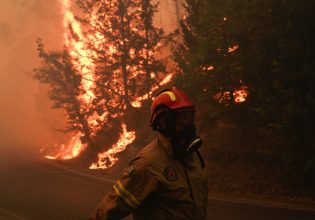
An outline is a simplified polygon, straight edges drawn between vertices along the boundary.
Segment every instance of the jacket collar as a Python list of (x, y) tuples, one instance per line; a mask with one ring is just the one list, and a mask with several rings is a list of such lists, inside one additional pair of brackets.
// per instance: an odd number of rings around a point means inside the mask
[[(174, 159), (173, 149), (172, 148), (172, 144), (169, 138), (160, 133), (158, 133), (157, 140), (159, 144), (167, 154), (170, 157)], [(192, 162), (192, 154), (188, 154), (190, 155), (186, 155), (181, 159), (187, 164), (188, 164)]]

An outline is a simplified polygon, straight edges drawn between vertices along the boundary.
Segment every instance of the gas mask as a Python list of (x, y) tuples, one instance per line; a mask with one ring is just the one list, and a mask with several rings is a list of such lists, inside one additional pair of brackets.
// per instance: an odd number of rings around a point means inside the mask
[(197, 151), (198, 148), (202, 145), (203, 141), (197, 136), (196, 132), (196, 128), (194, 124), (194, 111), (190, 110), (175, 111), (169, 110), (165, 110), (163, 114), (161, 114), (157, 120), (157, 126), (154, 128), (171, 140), (173, 153), (175, 159), (178, 159), (187, 154), (190, 154)]
[(172, 138), (172, 146), (175, 157), (179, 157), (184, 155), (186, 154), (190, 154), (197, 151), (198, 148), (200, 148), (203, 142), (197, 135), (196, 132), (196, 128), (194, 124), (184, 126), (181, 130), (181, 131), (174, 133), (174, 135)]

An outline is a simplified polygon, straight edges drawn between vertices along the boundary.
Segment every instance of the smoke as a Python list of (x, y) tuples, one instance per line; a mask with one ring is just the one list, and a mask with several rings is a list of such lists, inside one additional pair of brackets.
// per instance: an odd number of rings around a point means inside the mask
[(50, 103), (47, 97), (46, 89), (38, 83), (32, 79), (32, 69), (39, 66), (39, 59), (37, 54), (35, 41), (37, 37), (41, 37), (48, 48), (53, 49), (62, 47), (62, 21), (58, 1), (54, 0), (0, 0), (0, 7), (0, 104), (0, 149), (16, 147), (36, 146), (46, 143), (48, 144), (52, 143), (55, 136), (51, 128), (60, 113), (50, 110)]
[(179, 20), (183, 18), (185, 11), (183, 8), (182, 4), (183, 4), (181, 0), (153, 0), (153, 2), (159, 2), (159, 8), (158, 6), (159, 11), (156, 13), (154, 21), (155, 25), (163, 28), (166, 33), (169, 33), (174, 31), (174, 30), (179, 28)]

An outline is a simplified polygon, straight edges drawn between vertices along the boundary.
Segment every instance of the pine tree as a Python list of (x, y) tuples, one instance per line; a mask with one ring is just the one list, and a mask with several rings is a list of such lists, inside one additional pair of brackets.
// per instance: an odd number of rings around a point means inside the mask
[[(212, 98), (214, 102), (216, 96), (221, 94), (225, 94), (230, 94), (218, 100), (225, 104), (234, 104), (233, 92), (243, 86), (242, 67), (240, 62), (236, 59), (238, 46), (238, 38), (231, 26), (229, 14), (226, 10), (215, 10), (219, 7), (217, 1), (204, 1), (206, 0), (195, 1), (187, 0), (184, 5), (188, 14), (181, 22), (181, 30), (183, 38), (183, 43), (178, 46), (175, 52), (175, 59), (177, 62), (179, 70), (176, 81), (194, 96), (201, 101), (204, 100), (208, 102)], [(223, 1), (227, 6), (231, 1)]]
[(167, 38), (161, 28), (155, 28), (153, 24), (153, 17), (157, 11), (158, 3), (154, 5), (152, 4), (151, 0), (141, 0), (141, 12), (140, 17), (143, 22), (139, 26), (140, 35), (143, 39), (143, 43), (140, 45), (143, 49), (144, 52), (142, 56), (139, 57), (139, 64), (142, 68), (146, 76), (146, 81), (142, 83), (147, 86), (144, 86), (144, 91), (140, 91), (139, 95), (147, 93), (150, 99), (150, 93), (152, 86), (156, 86), (159, 82), (159, 78), (157, 73), (161, 72), (165, 72), (165, 67), (161, 61), (156, 59), (155, 54), (160, 49), (162, 44), (162, 40)]
[(79, 98), (83, 93), (81, 86), (81, 82), (82, 78), (78, 71), (73, 67), (71, 58), (67, 50), (47, 52), (45, 50), (41, 39), (37, 39), (37, 47), (39, 55), (42, 60), (41, 67), (34, 69), (34, 78), (40, 82), (49, 86), (49, 98), (54, 102), (53, 108), (57, 109), (61, 109), (65, 111), (67, 118), (67, 126), (64, 131), (65, 133), (72, 132), (81, 132), (84, 136), (82, 140), (85, 140), (88, 144), (92, 145), (91, 137), (91, 133), (87, 119), (91, 113), (83, 108)]
[[(315, 25), (312, 13), (315, 7), (315, 3), (308, 1), (294, 1), (290, 0), (278, 1), (267, 0), (243, 1), (224, 0), (219, 2), (212, 0), (186, 0), (185, 4), (188, 14), (186, 19), (182, 21), (182, 30), (183, 42), (177, 49), (175, 56), (179, 69), (179, 76), (176, 80), (178, 84), (186, 88), (195, 98), (207, 110), (203, 117), (214, 120), (219, 120), (224, 117), (233, 122), (240, 137), (237, 141), (230, 143), (234, 148), (238, 145), (243, 149), (247, 146), (250, 153), (257, 151), (270, 153), (274, 158), (278, 158), (276, 164), (281, 164), (277, 175), (279, 179), (284, 179), (279, 173), (285, 174), (287, 179), (300, 176), (300, 180), (292, 179), (292, 182), (298, 183), (303, 178), (315, 177), (314, 140), (310, 132), (314, 130), (314, 125), (313, 121), (315, 108), (314, 94), (314, 86), (310, 86), (314, 81), (314, 52), (314, 41)], [(222, 105), (218, 108), (213, 97), (221, 91), (231, 91), (244, 85), (248, 86), (249, 96), (246, 102), (242, 105), (234, 105), (230, 102), (232, 97), (228, 100), (228, 106)], [(216, 111), (222, 113), (218, 118)], [(236, 49), (232, 54), (227, 52)], [(238, 44), (238, 48), (233, 46)], [(286, 158), (291, 158), (289, 162)]]

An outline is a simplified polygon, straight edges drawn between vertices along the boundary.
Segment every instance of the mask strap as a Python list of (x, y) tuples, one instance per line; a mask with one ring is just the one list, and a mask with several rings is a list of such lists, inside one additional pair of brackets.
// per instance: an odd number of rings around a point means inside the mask
[(201, 164), (202, 169), (206, 168), (205, 167), (205, 163), (203, 158), (201, 154), (197, 148), (196, 152)]
[(199, 138), (196, 138), (193, 142), (192, 141), (188, 147), (187, 146), (186, 153), (188, 153), (194, 151), (195, 151), (201, 146), (202, 142), (203, 141)]

